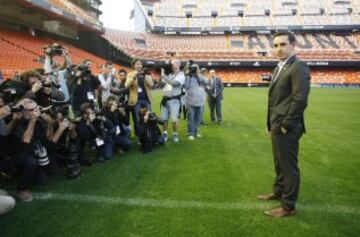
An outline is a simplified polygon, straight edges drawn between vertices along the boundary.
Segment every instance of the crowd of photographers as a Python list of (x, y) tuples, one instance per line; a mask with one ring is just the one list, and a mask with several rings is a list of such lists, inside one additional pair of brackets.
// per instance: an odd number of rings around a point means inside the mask
[[(190, 140), (200, 137), (199, 128), (202, 119), (207, 93), (209, 103), (222, 95), (223, 86), (220, 80), (217, 88), (215, 79), (208, 79), (206, 74), (201, 72), (199, 66), (189, 62), (182, 71), (180, 61), (173, 60), (169, 69), (161, 71), (160, 79), (155, 83), (149, 71), (143, 66), (141, 61), (135, 59), (132, 64), (134, 70), (128, 74), (125, 70), (117, 71), (112, 63), (108, 62), (103, 66), (103, 72), (98, 75), (92, 75), (92, 60), (85, 60), (81, 65), (73, 65), (66, 49), (59, 45), (55, 44), (44, 49), (44, 67), (26, 72), (11, 80), (2, 80), (0, 86), (0, 177), (17, 177), (17, 190), (16, 197), (21, 201), (28, 202), (32, 201), (31, 187), (35, 184), (45, 185), (48, 177), (62, 170), (66, 170), (66, 176), (71, 179), (79, 177), (82, 166), (91, 166), (94, 160), (89, 157), (89, 151), (93, 151), (98, 162), (103, 163), (113, 158), (114, 152), (124, 153), (132, 146), (130, 136), (132, 130), (138, 139), (141, 151), (145, 153), (150, 152), (158, 144), (163, 145), (168, 139), (168, 121), (172, 121), (172, 140), (179, 143), (178, 128), (179, 120), (182, 110), (187, 120), (187, 132)], [(151, 90), (155, 87), (163, 87), (160, 117), (152, 112), (152, 101)], [(53, 60), (56, 55), (64, 58), (62, 66)], [(0, 212), (6, 212), (6, 208), (2, 208), (4, 199), (0, 199)], [(10, 206), (15, 203), (6, 197)], [(211, 118), (215, 121), (213, 108)], [(217, 122), (221, 124), (221, 113)], [(130, 117), (132, 117), (133, 129), (131, 127)]]

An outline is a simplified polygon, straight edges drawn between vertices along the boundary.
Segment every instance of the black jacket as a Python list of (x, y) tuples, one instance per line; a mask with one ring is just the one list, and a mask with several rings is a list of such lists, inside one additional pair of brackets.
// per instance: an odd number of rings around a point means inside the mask
[(307, 105), (308, 97), (310, 89), (310, 70), (306, 63), (297, 59), (296, 56), (292, 56), (284, 66), (274, 82), (274, 76), (277, 74), (278, 68), (275, 69), (273, 75), (273, 79), (270, 84), (268, 96), (268, 107), (267, 126), (269, 131), (280, 132), (281, 127), (283, 127), (289, 131), (299, 123), (301, 123), (305, 129), (304, 120), (304, 112)]

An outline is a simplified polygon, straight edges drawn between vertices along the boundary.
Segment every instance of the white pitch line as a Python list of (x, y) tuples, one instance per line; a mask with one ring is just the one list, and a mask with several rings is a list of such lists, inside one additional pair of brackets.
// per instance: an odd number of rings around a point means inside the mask
[[(175, 209), (181, 208), (186, 209), (211, 209), (235, 211), (248, 210), (264, 210), (274, 206), (273, 204), (269, 203), (253, 202), (255, 203), (243, 202), (212, 202), (190, 201), (162, 200), (153, 199), (133, 198), (112, 197), (92, 195), (72, 194), (50, 193), (34, 193), (34, 198), (38, 200), (59, 200), (80, 202), (101, 203), (119, 205), (130, 206), (151, 207)], [(351, 214), (360, 215), (360, 207), (339, 205), (323, 204), (297, 204), (297, 209), (303, 210), (321, 212)]]

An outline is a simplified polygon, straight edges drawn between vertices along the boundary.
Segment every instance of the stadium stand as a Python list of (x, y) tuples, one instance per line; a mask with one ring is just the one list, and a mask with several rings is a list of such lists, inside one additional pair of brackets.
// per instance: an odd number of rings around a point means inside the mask
[[(316, 1), (298, 0), (294, 1), (290, 0), (275, 1), (267, 0), (229, 0), (221, 2), (213, 0), (207, 1), (187, 1), (165, 0), (154, 3), (153, 7), (154, 13), (150, 18), (153, 25), (168, 27), (182, 27), (197, 26), (202, 27), (213, 26), (256, 26), (303, 25), (318, 25), (359, 24), (360, 21), (359, 16), (360, 5), (358, 1), (352, 1), (320, 0)], [(211, 15), (213, 11), (217, 11), (217, 19), (211, 19)], [(191, 12), (192, 18), (186, 18), (186, 12)]]
[[(186, 60), (190, 59), (211, 61), (212, 60), (237, 60), (235, 61), (252, 59), (257, 60), (274, 60), (271, 51), (271, 43), (269, 35), (244, 34), (240, 35), (170, 35), (147, 33), (124, 32), (111, 29), (106, 29), (105, 37), (113, 44), (130, 56), (144, 59), (161, 60), (170, 60), (174, 56), (179, 59)], [(296, 36), (299, 43), (298, 53), (301, 58), (307, 60), (356, 60), (360, 59), (360, 55), (355, 53), (355, 50), (359, 48), (358, 34), (349, 34), (344, 36), (322, 33), (324, 34), (297, 34)], [(265, 52), (265, 56), (258, 56), (260, 52)], [(138, 41), (142, 41), (142, 46), (138, 47)]]
[(78, 64), (87, 59), (94, 61), (94, 72), (98, 74), (101, 70), (101, 65), (105, 64), (105, 60), (63, 41), (46, 38), (33, 37), (31, 34), (4, 30), (0, 30), (0, 60), (1, 70), (5, 78), (9, 78), (16, 72), (22, 72), (29, 69), (42, 67), (42, 65), (39, 61), (39, 57), (43, 55), (43, 46), (50, 45), (56, 42), (64, 46), (68, 49), (69, 53), (74, 64)]

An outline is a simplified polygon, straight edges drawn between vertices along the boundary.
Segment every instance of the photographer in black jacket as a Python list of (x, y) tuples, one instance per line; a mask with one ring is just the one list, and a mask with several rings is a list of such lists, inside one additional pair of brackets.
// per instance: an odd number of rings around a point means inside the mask
[(67, 174), (67, 178), (71, 179), (76, 178), (80, 175), (81, 168), (79, 163), (78, 156), (79, 140), (75, 128), (75, 123), (71, 122), (68, 118), (68, 106), (62, 106), (60, 107), (53, 107), (45, 111), (42, 115), (43, 119), (46, 121), (48, 126), (46, 134), (48, 141), (48, 145), (47, 145), (49, 152), (53, 159), (57, 161), (57, 164), (64, 164), (66, 168)]
[(165, 141), (163, 135), (162, 137), (161, 131), (158, 125), (159, 124), (163, 125), (163, 122), (159, 120), (157, 116), (153, 113), (152, 113), (146, 108), (142, 108), (139, 112), (140, 121), (139, 124), (139, 139), (141, 146), (141, 150), (144, 154), (150, 152), (151, 152), (155, 145), (159, 144), (160, 145), (164, 145)]
[(70, 83), (72, 103), (73, 109), (76, 116), (80, 116), (82, 112), (80, 108), (81, 104), (86, 103), (93, 103), (98, 104), (98, 89), (100, 85), (100, 81), (91, 73), (91, 69), (92, 63), (90, 60), (86, 60), (83, 64), (78, 65), (74, 70), (74, 74), (72, 78)]
[(85, 145), (89, 144), (92, 149), (97, 151), (97, 158), (99, 162), (103, 163), (107, 160), (113, 159), (113, 152), (114, 144), (111, 133), (111, 129), (114, 127), (111, 121), (106, 118), (101, 112), (95, 112), (91, 104), (89, 103), (85, 103), (81, 105), (82, 117), (81, 121), (77, 124), (76, 129), (78, 134), (80, 138), (80, 157), (83, 157), (83, 153)]

